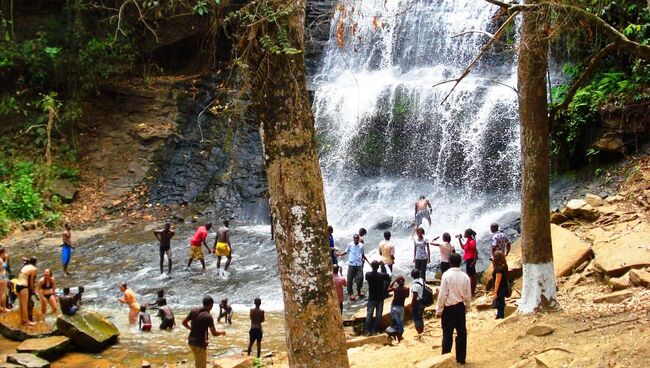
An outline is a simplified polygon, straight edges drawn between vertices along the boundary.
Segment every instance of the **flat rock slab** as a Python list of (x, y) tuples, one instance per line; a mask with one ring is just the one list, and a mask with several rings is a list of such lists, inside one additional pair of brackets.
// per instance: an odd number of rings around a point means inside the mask
[(419, 361), (416, 363), (409, 366), (409, 368), (454, 368), (458, 366), (455, 360), (451, 354), (443, 354), (445, 355), (436, 356), (423, 360)]
[(386, 334), (381, 333), (377, 335), (356, 337), (349, 340), (347, 340), (347, 349), (359, 347), (372, 344), (379, 345), (391, 345), (391, 338)]
[(536, 336), (538, 337), (547, 336), (553, 333), (554, 332), (554, 328), (546, 325), (536, 325), (531, 327), (526, 331), (526, 335), (531, 336)]
[(220, 358), (214, 362), (212, 368), (248, 368), (253, 366), (253, 357), (249, 356), (235, 356), (231, 357)]
[(609, 294), (597, 297), (593, 299), (593, 303), (619, 303), (633, 296), (634, 292), (630, 290), (623, 290), (615, 292)]
[(549, 350), (537, 355), (534, 357), (538, 367), (548, 368), (565, 367), (569, 365), (573, 359), (573, 355), (567, 351), (560, 349), (551, 349)]
[(17, 364), (5, 362), (0, 362), (0, 368), (23, 368), (25, 367)]
[(68, 337), (62, 336), (51, 336), (49, 337), (33, 339), (28, 339), (22, 342), (16, 349), (18, 353), (31, 353), (43, 359), (50, 361), (56, 360), (59, 357), (66, 353), (70, 347), (70, 341)]
[(607, 241), (595, 242), (593, 246), (595, 255), (594, 266), (598, 271), (612, 277), (617, 277), (621, 276), (631, 269), (638, 269), (650, 266), (650, 224), (642, 223), (631, 229), (626, 231), (619, 237)]
[(7, 363), (14, 363), (20, 366), (28, 368), (49, 368), (51, 364), (47, 361), (32, 354), (28, 353), (16, 353), (7, 356)]
[(75, 343), (81, 350), (94, 353), (97, 353), (116, 342), (119, 335), (117, 327), (100, 314), (93, 312), (82, 312), (72, 316), (60, 315), (57, 319), (56, 325), (61, 332)]
[(644, 270), (640, 270), (634, 269), (629, 271), (629, 279), (632, 285), (641, 287), (650, 288), (650, 273)]
[[(19, 311), (12, 311), (8, 313), (0, 314), (0, 334), (8, 339), (18, 341), (22, 341), (33, 338), (38, 338), (50, 336), (55, 333), (55, 327), (44, 322), (39, 322), (34, 326), (26, 326), (22, 325)], [(37, 307), (34, 310), (34, 317), (38, 318)]]

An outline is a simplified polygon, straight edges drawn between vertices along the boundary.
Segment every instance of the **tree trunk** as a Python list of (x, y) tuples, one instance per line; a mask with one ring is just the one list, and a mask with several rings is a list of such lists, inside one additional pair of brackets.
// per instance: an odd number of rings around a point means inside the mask
[[(313, 117), (306, 87), (304, 56), (304, 32), (305, 0), (267, 0), (267, 4), (276, 12), (292, 9), (287, 16), (274, 22), (263, 20), (259, 24), (264, 28), (251, 31), (256, 26), (248, 26), (246, 38), (249, 53), (246, 62), (255, 72), (252, 76), (253, 107), (258, 114), (268, 180), (270, 203), (275, 230), (275, 239), (278, 256), (278, 266), (284, 297), (286, 329), (289, 363), (291, 367), (348, 367), (347, 349), (337, 297), (334, 289), (327, 231), (327, 223), (322, 180), (317, 150)], [(290, 45), (301, 52), (272, 50), (258, 41), (263, 34), (273, 40), (287, 39)]]
[(556, 289), (550, 229), (549, 193), (550, 181), (549, 124), (546, 81), (548, 41), (544, 32), (547, 14), (542, 11), (523, 13), (522, 30), (519, 51), (518, 79), (522, 166), (521, 210), (522, 222), (522, 256), (524, 276), (522, 294), (518, 309), (522, 313), (531, 313), (544, 309), (557, 307)]

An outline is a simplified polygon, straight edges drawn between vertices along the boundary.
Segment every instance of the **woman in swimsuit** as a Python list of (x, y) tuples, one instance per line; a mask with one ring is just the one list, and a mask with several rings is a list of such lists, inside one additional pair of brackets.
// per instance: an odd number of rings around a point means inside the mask
[(43, 277), (39, 281), (37, 286), (38, 294), (40, 298), (41, 304), (41, 317), (44, 318), (47, 310), (48, 302), (51, 307), (53, 314), (56, 314), (58, 310), (57, 306), (58, 304), (57, 300), (56, 291), (55, 280), (51, 273), (51, 269), (45, 269)]
[(10, 311), (7, 308), (7, 291), (8, 273), (7, 269), (8, 265), (8, 261), (5, 261), (6, 252), (4, 248), (0, 248), (0, 312), (4, 313)]
[(26, 261), (19, 274), (16, 286), (16, 291), (19, 297), (19, 304), (22, 324), (30, 326), (35, 326), (34, 322), (30, 321), (29, 314), (30, 316), (30, 309), (34, 306), (30, 306), (30, 297), (34, 292), (35, 280), (37, 273), (36, 265), (37, 261), (36, 257), (32, 257)]

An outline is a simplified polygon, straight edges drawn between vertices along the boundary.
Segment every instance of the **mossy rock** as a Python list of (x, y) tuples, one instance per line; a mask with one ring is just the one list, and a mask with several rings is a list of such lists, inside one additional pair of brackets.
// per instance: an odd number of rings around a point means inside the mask
[(100, 314), (93, 312), (83, 312), (72, 316), (60, 315), (57, 320), (56, 325), (62, 334), (70, 338), (81, 350), (93, 353), (98, 353), (116, 342), (119, 335), (117, 327)]
[[(0, 334), (8, 339), (16, 341), (23, 341), (28, 339), (45, 337), (54, 335), (56, 332), (54, 326), (41, 321), (37, 322), (35, 326), (28, 326), (22, 325), (19, 311), (15, 310), (8, 313), (0, 314)], [(34, 313), (34, 318), (37, 319), (39, 314), (35, 308)]]
[(49, 337), (24, 340), (16, 349), (18, 353), (29, 353), (34, 354), (40, 358), (50, 361), (55, 360), (67, 352), (70, 347), (70, 338), (63, 336), (53, 336)]

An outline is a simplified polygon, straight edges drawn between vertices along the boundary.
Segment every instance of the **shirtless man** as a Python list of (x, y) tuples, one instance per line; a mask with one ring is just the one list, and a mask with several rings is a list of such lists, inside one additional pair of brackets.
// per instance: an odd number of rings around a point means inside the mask
[(65, 223), (64, 227), (65, 229), (62, 234), (61, 256), (63, 267), (63, 274), (65, 278), (70, 274), (68, 271), (68, 266), (71, 259), (72, 251), (74, 248), (71, 241), (71, 228), (69, 223)]
[(261, 298), (255, 298), (254, 303), (255, 307), (250, 310), (251, 327), (249, 331), (249, 336), (248, 355), (252, 354), (251, 353), (253, 343), (256, 342), (257, 348), (257, 357), (259, 358), (261, 354), (261, 341), (263, 337), (262, 323), (265, 321), (264, 310), (260, 309), (261, 302)]
[(164, 258), (167, 254), (168, 264), (168, 274), (171, 274), (172, 268), (172, 260), (171, 243), (171, 239), (175, 234), (174, 230), (171, 230), (171, 223), (166, 223), (163, 230), (155, 230), (154, 234), (160, 243), (159, 251), (160, 261), (160, 273), (163, 274), (163, 268)]
[(423, 194), (415, 204), (415, 230), (421, 225), (424, 218), (426, 218), (430, 227), (432, 222), (431, 221), (430, 214), (432, 210), (432, 207), (428, 199), (424, 195)]
[(230, 239), (229, 224), (228, 220), (223, 221), (223, 226), (218, 229), (214, 245), (214, 252), (217, 257), (217, 270), (221, 269), (220, 268), (221, 260), (222, 256), (226, 256), (227, 260), (224, 269), (225, 272), (229, 267), (231, 262), (232, 254), (232, 248)]
[(222, 318), (224, 318), (225, 319), (225, 323), (232, 325), (232, 319), (233, 311), (232, 307), (228, 304), (228, 299), (226, 298), (221, 300), (219, 307), (219, 315), (217, 321), (219, 324)]
[(160, 330), (167, 330), (165, 329), (171, 330), (175, 325), (175, 318), (173, 313), (171, 309), (167, 304), (166, 298), (161, 298), (158, 302), (158, 315), (161, 319)]
[(63, 290), (63, 296), (59, 297), (59, 301), (61, 312), (65, 315), (73, 315), (79, 310), (81, 303), (81, 299), (84, 289), (80, 285), (78, 293), (74, 295), (70, 294), (70, 288), (66, 286)]
[(128, 287), (126, 282), (122, 282), (120, 286), (120, 290), (124, 295), (118, 299), (118, 303), (127, 304), (130, 310), (128, 316), (129, 323), (131, 326), (135, 325), (138, 321), (138, 316), (140, 312), (140, 306), (137, 301), (135, 293)]

